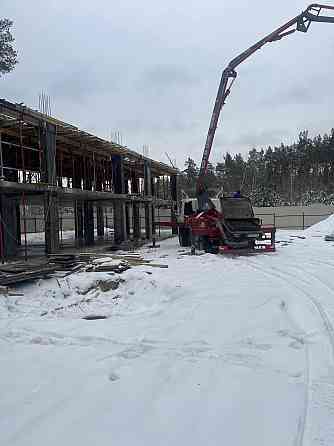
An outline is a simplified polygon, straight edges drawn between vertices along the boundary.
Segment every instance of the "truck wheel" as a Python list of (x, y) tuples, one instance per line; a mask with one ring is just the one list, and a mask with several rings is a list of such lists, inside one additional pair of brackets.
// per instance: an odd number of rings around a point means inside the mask
[(191, 244), (190, 236), (190, 232), (189, 228), (179, 228), (178, 231), (179, 239), (179, 243), (181, 247), (189, 247)]

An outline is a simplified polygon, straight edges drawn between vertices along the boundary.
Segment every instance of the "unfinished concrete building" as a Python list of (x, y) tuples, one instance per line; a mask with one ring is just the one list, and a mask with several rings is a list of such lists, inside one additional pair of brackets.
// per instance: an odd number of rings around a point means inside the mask
[[(150, 239), (162, 226), (172, 228), (175, 217), (177, 197), (177, 170), (165, 164), (153, 160), (123, 146), (103, 139), (81, 130), (74, 126), (33, 110), (20, 104), (14, 104), (2, 99), (0, 105), (0, 253), (2, 260), (24, 252), (26, 256), (32, 254), (34, 244), (49, 254), (67, 246), (84, 247), (107, 241), (119, 246), (130, 240), (134, 243)], [(39, 214), (33, 214), (32, 209), (39, 209)]]

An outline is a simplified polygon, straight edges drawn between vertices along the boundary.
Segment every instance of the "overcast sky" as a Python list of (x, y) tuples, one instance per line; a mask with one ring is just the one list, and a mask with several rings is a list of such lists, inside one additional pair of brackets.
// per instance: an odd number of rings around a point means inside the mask
[[(200, 161), (221, 71), (232, 58), (262, 37), (297, 14), (307, 6), (308, 2), (296, 0), (240, 0), (236, 1), (216, 0), (167, 0), (119, 0), (52, 0), (44, 1), (1, 0), (1, 16), (14, 20), (14, 33), (20, 61), (14, 72), (0, 78), (0, 97), (38, 109), (38, 94), (42, 90), (51, 96), (53, 115), (93, 133), (109, 139), (111, 132), (120, 131), (125, 145), (141, 152), (143, 145), (148, 145), (150, 157), (167, 162), (166, 150), (181, 169), (187, 155)], [(238, 69), (238, 76), (220, 121), (212, 154), (212, 161), (220, 161), (226, 151), (246, 153), (250, 148), (293, 142), (301, 130), (309, 129), (312, 136), (329, 130), (333, 127), (334, 25), (314, 23), (307, 34), (298, 33), (262, 49)]]

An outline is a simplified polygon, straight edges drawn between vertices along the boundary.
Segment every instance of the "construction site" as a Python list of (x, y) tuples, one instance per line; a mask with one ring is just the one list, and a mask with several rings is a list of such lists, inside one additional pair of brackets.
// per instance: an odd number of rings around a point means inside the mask
[(15, 257), (28, 258), (35, 255), (51, 254), (67, 248), (82, 248), (106, 244), (115, 248), (122, 246), (139, 246), (142, 242), (151, 240), (172, 231), (178, 195), (177, 184), (177, 170), (165, 164), (153, 160), (112, 141), (108, 141), (83, 131), (76, 127), (22, 105), (11, 103), (3, 99), (0, 102), (0, 254), (2, 262)]
[[(316, 72), (332, 74), (333, 29), (325, 55), (327, 66), (321, 65), (321, 34), (317, 51), (308, 50), (310, 42), (296, 37), (307, 33), (312, 22), (334, 24), (334, 5), (312, 4), (231, 59), (222, 71), (203, 150), (199, 170), (188, 154), (197, 147), (195, 101), (203, 105), (199, 89), (205, 87), (170, 63), (180, 47), (182, 60), (211, 86), (209, 58), (217, 65), (216, 55), (238, 44), (276, 20), (282, 4), (256, 6), (244, 0), (226, 5), (222, 2), (166, 2), (141, 2), (137, 11), (135, 2), (105, 2), (104, 6), (87, 2), (39, 2), (38, 6), (10, 0), (6, 6), (26, 38), (27, 63), (7, 91), (12, 102), (0, 98), (0, 413), (1, 446), (84, 446), (112, 444), (123, 446), (247, 446), (334, 446), (334, 379), (334, 215), (331, 207), (312, 211), (292, 205), (294, 183), (321, 187), (334, 180), (334, 128), (328, 137), (309, 139), (306, 131), (298, 143), (268, 150), (250, 150), (250, 189), (245, 188), (247, 167), (239, 155), (239, 171), (233, 170), (232, 157), (215, 171), (224, 181), (216, 184), (211, 155), (229, 144), (228, 134), (222, 147), (216, 131), (241, 65), (259, 50), (295, 36), (301, 54), (313, 57), (295, 57), (288, 63), (274, 53), (270, 63), (248, 67), (255, 74), (245, 78), (246, 89), (254, 96), (255, 90), (265, 90), (266, 102), (245, 100), (244, 113), (236, 114), (238, 139), (247, 121), (260, 105), (281, 124), (280, 137), (287, 136), (275, 103), (282, 102), (284, 117), (301, 125), (295, 110), (320, 128), (332, 106), (328, 90), (321, 101), (322, 119), (308, 90), (318, 96), (324, 80), (311, 84)], [(53, 117), (47, 103), (35, 110), (19, 102), (28, 88), (29, 71), (38, 77), (38, 66), (60, 98), (59, 114), (103, 133), (111, 121), (116, 128), (120, 122), (131, 141), (154, 140), (157, 157), (167, 150), (187, 151), (189, 180), (167, 154), (170, 166), (122, 145), (120, 138), (108, 140)], [(273, 190), (277, 176), (292, 200), (281, 209), (260, 199), (269, 190), (259, 186), (262, 175)], [(284, 102), (283, 75), (286, 93), (294, 62), (302, 67), (311, 59), (315, 69), (307, 78), (307, 64), (295, 81), (295, 97)], [(268, 67), (278, 72), (279, 100), (267, 93), (270, 88), (256, 79)], [(2, 42), (13, 43), (8, 30), (14, 22), (0, 19), (0, 76)], [(272, 122), (256, 118), (256, 129), (275, 129)], [(297, 101), (302, 91), (303, 103), (288, 116), (288, 105)], [(258, 190), (261, 207), (256, 209), (249, 190)], [(101, 82), (102, 64), (107, 61), (107, 82)], [(191, 101), (186, 98), (187, 84), (193, 84)], [(284, 17), (295, 7), (286, 1)], [(43, 18), (32, 25), (28, 14)], [(86, 102), (72, 90), (83, 89)], [(126, 54), (126, 45), (139, 48)], [(184, 106), (187, 115), (178, 114)]]

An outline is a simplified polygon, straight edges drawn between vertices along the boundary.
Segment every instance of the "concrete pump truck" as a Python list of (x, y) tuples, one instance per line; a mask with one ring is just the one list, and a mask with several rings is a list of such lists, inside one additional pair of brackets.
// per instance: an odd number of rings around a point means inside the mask
[(278, 41), (298, 31), (306, 33), (312, 22), (334, 23), (334, 16), (327, 16), (321, 15), (322, 11), (334, 11), (334, 6), (318, 4), (312, 4), (301, 13), (247, 49), (231, 61), (223, 71), (220, 82), (203, 153), (196, 189), (196, 199), (183, 201), (178, 217), (178, 230), (180, 245), (215, 253), (231, 251), (231, 252), (252, 250), (275, 251), (275, 228), (262, 226), (260, 220), (255, 217), (250, 200), (241, 196), (229, 197), (222, 197), (218, 199), (210, 199), (205, 186), (205, 179), (207, 174), (209, 159), (221, 110), (230, 92), (237, 75), (236, 68), (253, 54), (267, 44)]

